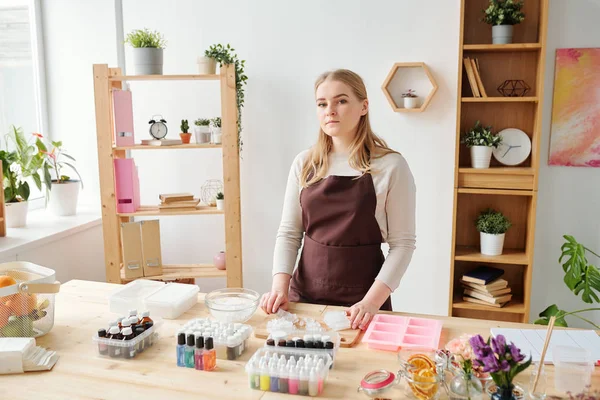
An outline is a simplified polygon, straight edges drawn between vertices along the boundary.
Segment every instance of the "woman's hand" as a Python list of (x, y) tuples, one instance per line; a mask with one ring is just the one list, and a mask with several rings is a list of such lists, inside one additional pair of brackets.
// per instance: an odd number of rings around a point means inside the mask
[(288, 296), (288, 292), (283, 290), (271, 290), (270, 292), (264, 293), (261, 299), (260, 304), (261, 309), (266, 313), (269, 314), (275, 313), (281, 308), (287, 311), (289, 303)]
[(365, 330), (374, 315), (376, 315), (380, 307), (364, 299), (350, 307), (346, 312), (349, 317), (350, 322), (352, 329), (358, 329)]
[(362, 300), (350, 307), (347, 311), (352, 329), (359, 328), (364, 331), (375, 314), (376, 315), (380, 308), (391, 294), (390, 288), (386, 284), (376, 279), (375, 281), (367, 293)]
[(289, 284), (291, 279), (291, 275), (284, 273), (278, 273), (273, 276), (273, 282), (271, 291), (266, 293), (261, 297), (260, 306), (263, 311), (268, 314), (276, 313), (281, 308), (287, 311), (289, 303), (288, 297), (289, 289)]

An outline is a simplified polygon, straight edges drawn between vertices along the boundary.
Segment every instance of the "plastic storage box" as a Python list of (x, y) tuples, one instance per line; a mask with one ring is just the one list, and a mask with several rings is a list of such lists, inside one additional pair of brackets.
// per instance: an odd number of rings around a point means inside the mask
[(157, 329), (162, 323), (159, 321), (155, 321), (152, 327), (146, 330), (140, 335), (130, 340), (121, 340), (102, 338), (95, 336), (92, 339), (98, 350), (98, 355), (105, 357), (129, 359), (135, 358), (138, 354), (142, 353), (153, 345), (158, 339)]
[(197, 302), (197, 296), (200, 288), (196, 285), (173, 283), (168, 283), (160, 289), (145, 298), (146, 309), (153, 315), (169, 319), (173, 319), (177, 318), (182, 314), (194, 306)]
[(555, 369), (554, 378), (554, 382), (556, 389), (563, 392), (580, 393), (584, 391), (586, 387), (591, 381), (591, 376), (594, 369), (594, 364), (589, 350), (580, 347), (555, 345), (552, 349), (552, 356)]
[(109, 305), (111, 312), (126, 315), (130, 309), (145, 310), (150, 311), (151, 315), (168, 319), (173, 319), (177, 318), (196, 304), (199, 287), (195, 285), (175, 283), (165, 283), (149, 280), (140, 279), (131, 282), (115, 291), (109, 298)]
[(245, 368), (248, 376), (250, 388), (258, 390), (312, 396), (317, 396), (322, 393), (332, 360), (329, 354), (312, 349), (304, 349), (300, 352), (295, 349), (278, 348), (274, 351), (266, 346), (257, 350), (247, 363)]

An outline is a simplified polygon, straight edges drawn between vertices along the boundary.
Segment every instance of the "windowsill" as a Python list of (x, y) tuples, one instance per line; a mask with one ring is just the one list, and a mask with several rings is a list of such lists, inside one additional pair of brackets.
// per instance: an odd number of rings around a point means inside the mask
[(26, 226), (21, 228), (7, 228), (7, 235), (4, 237), (0, 237), (0, 257), (10, 257), (24, 251), (70, 236), (102, 224), (100, 206), (78, 206), (77, 214), (73, 216), (60, 217), (52, 215), (49, 211), (42, 209), (32, 210), (28, 212)]

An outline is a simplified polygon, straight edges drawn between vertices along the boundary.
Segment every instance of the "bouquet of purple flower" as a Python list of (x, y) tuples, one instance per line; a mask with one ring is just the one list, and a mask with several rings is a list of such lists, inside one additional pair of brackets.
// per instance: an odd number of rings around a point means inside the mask
[(495, 338), (491, 337), (485, 342), (481, 335), (471, 337), (470, 342), (475, 358), (473, 364), (483, 368), (483, 372), (489, 372), (497, 386), (499, 391), (507, 391), (511, 393), (514, 386), (512, 382), (516, 375), (528, 368), (531, 363), (531, 358), (523, 363), (525, 357), (521, 352), (519, 348), (512, 343), (507, 343), (504, 335), (497, 335)]

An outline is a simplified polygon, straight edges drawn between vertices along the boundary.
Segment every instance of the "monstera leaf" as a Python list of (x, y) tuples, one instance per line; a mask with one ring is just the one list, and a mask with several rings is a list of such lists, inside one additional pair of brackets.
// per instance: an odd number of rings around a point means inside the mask
[(556, 317), (555, 324), (557, 326), (566, 327), (568, 326), (566, 320), (563, 318), (567, 311), (560, 310), (556, 304), (553, 304), (540, 313), (539, 316), (540, 318), (534, 321), (534, 324), (543, 325), (548, 325), (551, 317), (554, 316)]
[(566, 242), (561, 247), (562, 253), (558, 261), (561, 263), (565, 260), (562, 266), (565, 273), (564, 281), (568, 288), (577, 296), (581, 295), (583, 301), (587, 303), (600, 302), (600, 299), (595, 291), (600, 293), (600, 273), (596, 267), (588, 263), (585, 254), (587, 251), (597, 256), (597, 255), (576, 241), (573, 236), (568, 235), (564, 235)]

